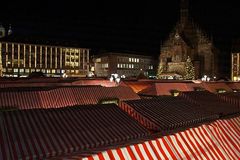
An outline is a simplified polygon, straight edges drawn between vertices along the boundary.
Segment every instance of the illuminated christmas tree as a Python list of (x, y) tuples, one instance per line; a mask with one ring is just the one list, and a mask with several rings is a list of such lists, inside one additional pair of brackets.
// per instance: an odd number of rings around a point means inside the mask
[(191, 80), (195, 79), (195, 71), (192, 61), (191, 63), (191, 59), (188, 55), (188, 57), (185, 64), (185, 72), (184, 79), (187, 80)]

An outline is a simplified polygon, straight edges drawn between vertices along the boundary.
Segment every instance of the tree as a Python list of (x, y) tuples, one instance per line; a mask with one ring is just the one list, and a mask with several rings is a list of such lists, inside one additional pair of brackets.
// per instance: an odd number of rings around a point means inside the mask
[(159, 78), (162, 73), (164, 69), (164, 66), (161, 64), (159, 64), (158, 69), (157, 78)]
[(188, 55), (188, 57), (185, 64), (185, 72), (184, 79), (187, 80), (191, 80), (195, 79), (195, 70), (192, 62), (190, 57)]

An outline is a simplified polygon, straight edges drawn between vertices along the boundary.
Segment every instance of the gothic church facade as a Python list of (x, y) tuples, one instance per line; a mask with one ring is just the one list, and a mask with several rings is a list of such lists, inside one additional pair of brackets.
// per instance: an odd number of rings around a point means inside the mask
[(188, 56), (190, 57), (194, 66), (195, 70), (195, 78), (200, 78), (205, 75), (210, 76), (208, 77), (213, 77), (217, 75), (217, 56), (218, 50), (214, 46), (211, 38), (201, 30), (199, 26), (194, 23), (189, 18), (189, 4), (188, 0), (181, 0), (180, 19), (177, 23), (175, 27), (170, 34), (167, 40), (161, 45), (160, 54), (160, 61), (158, 74), (160, 78), (162, 74), (163, 75), (168, 75), (176, 74), (184, 77), (185, 71), (185, 64)]

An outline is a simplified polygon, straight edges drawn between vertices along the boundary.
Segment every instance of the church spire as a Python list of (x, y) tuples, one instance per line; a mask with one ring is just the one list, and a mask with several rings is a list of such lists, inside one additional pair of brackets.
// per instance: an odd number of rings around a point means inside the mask
[(189, 0), (181, 0), (180, 9), (180, 21), (182, 28), (187, 22), (189, 17), (188, 13), (189, 15)]

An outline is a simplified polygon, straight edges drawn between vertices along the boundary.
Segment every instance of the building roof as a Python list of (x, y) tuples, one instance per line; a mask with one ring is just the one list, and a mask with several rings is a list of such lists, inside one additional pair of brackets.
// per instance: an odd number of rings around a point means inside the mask
[(141, 141), (149, 136), (149, 132), (138, 123), (130, 117), (114, 104), (110, 104), (108, 105), (85, 106), (57, 109), (51, 109), (45, 110), (41, 109), (29, 110), (23, 110), (0, 112), (0, 137), (1, 141), (0, 146), (0, 159), (44, 159), (56, 156), (62, 156), (68, 154), (72, 154), (76, 153), (86, 155), (95, 153), (113, 147), (115, 148), (124, 144), (125, 145)]
[(120, 106), (134, 118), (138, 121), (144, 126), (150, 130), (159, 132), (164, 133), (181, 128), (187, 127), (204, 122), (213, 120), (218, 118), (218, 115), (208, 111), (202, 109), (200, 105), (188, 102), (184, 99), (176, 97), (168, 97), (159, 97), (155, 99), (146, 99), (127, 101), (122, 102)]
[(232, 92), (232, 90), (226, 83), (222, 82), (207, 82), (203, 83), (204, 88), (210, 92), (214, 93), (218, 93), (216, 92), (220, 89), (223, 89), (227, 92)]
[(145, 53), (132, 51), (128, 51), (124, 50), (126, 51), (114, 51), (110, 52), (106, 51), (108, 52), (103, 52), (96, 55), (95, 56), (97, 57), (108, 56), (112, 55), (117, 56), (122, 56), (129, 57), (133, 58), (131, 57), (141, 58), (145, 58), (155, 60), (151, 58), (154, 56), (149, 56), (149, 53)]
[(149, 87), (139, 92), (139, 94), (146, 95), (156, 96), (165, 95), (172, 95), (172, 93), (170, 93), (174, 90), (181, 91), (183, 92), (186, 91), (190, 91), (190, 89), (186, 83), (155, 83), (150, 86), (152, 87)]
[(155, 81), (124, 81), (119, 85), (126, 86), (130, 87), (135, 93), (138, 93), (144, 89), (145, 89), (151, 86), (154, 82)]
[(183, 98), (184, 98), (190, 102), (197, 104), (200, 104), (203, 110), (205, 110), (219, 115), (220, 116), (226, 116), (238, 113), (240, 111), (238, 107), (229, 103), (224, 102), (224, 101), (215, 94), (211, 93), (207, 91), (196, 91), (192, 92), (182, 92), (178, 95)]
[(240, 120), (240, 116), (228, 119), (218, 120), (209, 124), (205, 124), (198, 127), (188, 129), (184, 131), (169, 135), (159, 138), (143, 142), (138, 144), (125, 146), (126, 147), (117, 148), (98, 153), (88, 157), (81, 157), (76, 155), (72, 156), (55, 158), (56, 160), (65, 159), (78, 159), (82, 158), (85, 160), (100, 159), (104, 160), (111, 159), (240, 159), (240, 148), (239, 144), (240, 142), (238, 136), (240, 133), (240, 124), (238, 123)]
[(47, 109), (48, 108), (59, 108), (69, 106), (80, 105), (97, 104), (104, 100), (118, 99), (119, 101), (128, 100), (141, 99), (137, 94), (133, 92), (131, 88), (122, 86), (115, 87), (87, 86), (64, 86), (62, 87), (24, 87), (4, 88), (0, 90), (0, 109), (24, 109), (43, 108)]
[(106, 87), (112, 87), (116, 86), (116, 83), (114, 82), (110, 82), (109, 80), (103, 79), (95, 79), (77, 78), (71, 78), (73, 77), (65, 78), (46, 77), (32, 78), (17, 78), (13, 77), (15, 78), (0, 78), (0, 88), (17, 87), (34, 87), (61, 86), (73, 86), (71, 85), (78, 86), (97, 86), (95, 85), (101, 86), (99, 85)]
[(227, 83), (226, 84), (233, 90), (240, 90), (240, 82), (229, 82)]
[(240, 109), (240, 92), (229, 92), (227, 93), (217, 94), (219, 98), (223, 100), (223, 101), (238, 107), (239, 111)]
[(9, 36), (4, 37), (0, 39), (0, 42), (20, 43), (27, 44), (40, 45), (55, 46), (68, 47), (79, 48), (88, 49), (88, 48), (81, 45), (77, 40), (73, 40), (60, 38), (47, 38), (43, 36), (35, 36), (29, 35), (15, 34), (15, 33)]

